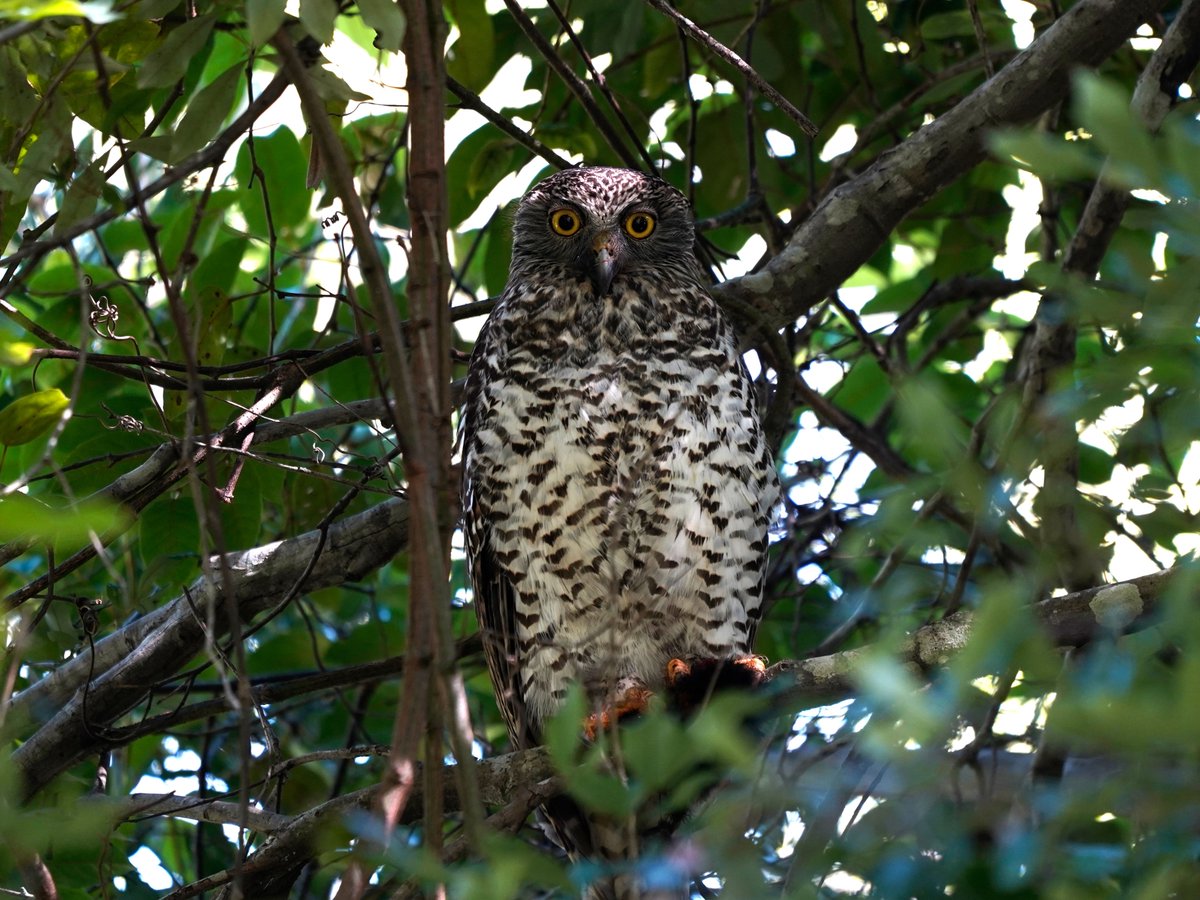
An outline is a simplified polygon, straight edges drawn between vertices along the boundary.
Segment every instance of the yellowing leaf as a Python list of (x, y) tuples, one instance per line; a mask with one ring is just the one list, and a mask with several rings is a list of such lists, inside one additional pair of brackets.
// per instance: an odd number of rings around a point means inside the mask
[(33, 344), (22, 342), (2, 342), (0, 346), (0, 366), (16, 367), (26, 364), (30, 359), (35, 348)]
[(0, 411), (0, 444), (15, 446), (29, 442), (49, 432), (59, 421), (69, 405), (69, 399), (57, 387), (33, 393), (18, 399)]

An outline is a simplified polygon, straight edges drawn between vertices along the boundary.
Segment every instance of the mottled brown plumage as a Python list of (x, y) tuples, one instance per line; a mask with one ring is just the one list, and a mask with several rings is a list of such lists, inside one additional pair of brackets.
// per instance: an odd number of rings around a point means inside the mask
[[(624, 169), (586, 167), (560, 172), (532, 188), (517, 209), (510, 279), (471, 356), (464, 422), (464, 513), (468, 559), (485, 649), (501, 709), (516, 747), (537, 745), (544, 721), (559, 708), (571, 683), (581, 683), (597, 706), (611, 701), (620, 684), (660, 690), (670, 659), (718, 659), (748, 654), (758, 619), (769, 512), (777, 495), (774, 471), (733, 332), (706, 288), (693, 253), (693, 220), (684, 196), (661, 179)], [(573, 852), (617, 857), (626, 852), (565, 807), (550, 812), (560, 839)]]

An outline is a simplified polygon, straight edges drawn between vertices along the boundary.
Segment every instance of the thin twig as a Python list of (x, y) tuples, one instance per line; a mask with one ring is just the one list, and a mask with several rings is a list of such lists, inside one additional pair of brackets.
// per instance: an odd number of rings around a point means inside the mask
[[(817, 126), (735, 52), (717, 40), (711, 35), (672, 7), (664, 0), (644, 0), (647, 4), (672, 19), (696, 41), (729, 63), (747, 78), (791, 119), (796, 122), (805, 134), (810, 137), (815, 137), (818, 132)], [(513, 0), (506, 0), (507, 4)]]
[(558, 20), (564, 32), (584, 63), (592, 79), (596, 83), (633, 144), (641, 156), (648, 170), (653, 172), (655, 165), (639, 135), (627, 118), (603, 74), (596, 68), (590, 55), (573, 28), (569, 19), (555, 0), (547, 0), (550, 8)]
[(521, 30), (584, 108), (589, 118), (624, 164), (631, 168), (638, 168), (638, 160), (628, 149), (592, 96), (586, 84), (561, 58), (533, 21), (515, 0), (504, 0), (505, 5)]
[(519, 128), (508, 119), (488, 106), (474, 93), (452, 78), (447, 76), (447, 88), (459, 99), (461, 107), (477, 112), (495, 126), (503, 131), (535, 155), (545, 160), (559, 170), (570, 168), (572, 164), (553, 150)]
[[(163, 175), (141, 188), (140, 198), (144, 201), (197, 172), (223, 161), (232, 145), (284, 92), (290, 86), (287, 77), (278, 73), (251, 105), (207, 147), (170, 167)], [(65, 245), (79, 236), (95, 229), (123, 215), (135, 205), (135, 199), (132, 195), (125, 200), (55, 233), (53, 237), (22, 244), (18, 250), (0, 260), (0, 267), (8, 267), (27, 259), (39, 259), (51, 250)], [(10, 290), (10, 285), (0, 292), (0, 298)], [(10, 314), (6, 307), (0, 305), (0, 310)]]

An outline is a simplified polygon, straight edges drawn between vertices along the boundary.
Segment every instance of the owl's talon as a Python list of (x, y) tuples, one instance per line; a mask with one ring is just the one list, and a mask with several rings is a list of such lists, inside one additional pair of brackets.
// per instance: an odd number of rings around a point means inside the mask
[(666, 672), (666, 683), (668, 687), (674, 686), (677, 682), (690, 676), (691, 672), (691, 665), (685, 660), (678, 658), (673, 658), (667, 663)]
[(767, 669), (767, 657), (760, 655), (749, 655), (729, 660), (729, 664), (742, 669), (745, 675), (752, 679), (752, 685), (757, 685), (765, 677)]
[(758, 655), (746, 655), (738, 657), (723, 658), (700, 657), (689, 660), (674, 658), (667, 663), (665, 681), (669, 707), (686, 716), (698, 710), (713, 693), (731, 689), (747, 690), (757, 688), (766, 678), (766, 658)]
[(589, 741), (594, 741), (599, 733), (611, 728), (624, 718), (637, 715), (647, 711), (653, 692), (638, 684), (626, 688), (611, 704), (590, 715), (584, 720), (583, 729), (584, 737)]

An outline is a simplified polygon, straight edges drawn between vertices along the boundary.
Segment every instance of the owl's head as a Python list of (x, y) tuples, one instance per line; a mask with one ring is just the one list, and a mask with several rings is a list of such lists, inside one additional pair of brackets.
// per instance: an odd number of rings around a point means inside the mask
[(537, 184), (523, 197), (514, 220), (513, 271), (531, 271), (540, 266), (569, 271), (588, 279), (597, 297), (606, 296), (623, 277), (675, 275), (694, 279), (697, 268), (693, 252), (694, 230), (691, 208), (682, 194), (661, 178), (632, 170), (597, 166), (562, 170)]

